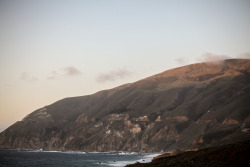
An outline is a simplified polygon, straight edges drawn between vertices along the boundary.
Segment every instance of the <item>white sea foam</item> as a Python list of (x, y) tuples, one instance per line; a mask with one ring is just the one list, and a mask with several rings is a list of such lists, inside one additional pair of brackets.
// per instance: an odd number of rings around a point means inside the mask
[(146, 163), (151, 162), (154, 157), (161, 155), (162, 154), (148, 154), (150, 155), (145, 155), (144, 157), (145, 159), (146, 160), (141, 163)]
[(60, 153), (69, 154), (86, 154), (86, 152), (77, 152), (65, 151), (67, 152), (62, 152)]
[(145, 154), (147, 155), (142, 155), (141, 159), (130, 161), (118, 161), (108, 162), (107, 164), (108, 166), (123, 167), (129, 164), (133, 164), (138, 162), (141, 163), (147, 163), (151, 162), (153, 158), (161, 154)]
[(99, 160), (101, 161), (91, 160), (87, 160), (90, 161), (95, 161), (95, 163), (94, 164), (98, 165), (97, 166), (101, 165), (101, 166), (105, 165), (103, 166), (123, 167), (129, 164), (134, 164), (138, 162), (141, 163), (148, 163), (152, 161), (153, 158), (161, 154), (149, 154), (141, 153), (143, 154), (136, 152), (86, 152), (88, 153), (84, 152), (64, 151), (47, 151), (40, 149), (38, 150), (26, 150), (24, 151), (31, 152), (36, 152), (53, 153), (71, 154), (80, 154), (78, 155), (85, 154), (94, 154), (92, 155), (99, 154), (108, 155), (115, 156), (113, 155), (122, 156), (129, 156), (129, 155), (133, 156), (133, 155), (138, 157), (140, 159), (134, 160), (121, 160), (105, 161)]
[(55, 153), (61, 153), (63, 151), (39, 151), (42, 152)]
[(116, 161), (118, 162), (113, 162), (106, 164), (109, 166), (119, 167), (123, 167), (129, 164), (133, 164), (137, 162), (135, 161)]

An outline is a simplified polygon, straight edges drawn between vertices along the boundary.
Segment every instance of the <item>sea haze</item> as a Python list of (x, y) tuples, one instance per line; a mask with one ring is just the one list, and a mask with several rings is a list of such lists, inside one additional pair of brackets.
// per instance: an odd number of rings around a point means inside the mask
[(159, 155), (157, 154), (123, 153), (100, 153), (68, 152), (44, 151), (33, 151), (11, 150), (0, 150), (0, 167), (17, 167), (15, 166), (24, 167), (38, 167), (36, 166), (43, 167), (69, 167), (67, 166), (74, 167), (107, 167), (111, 166), (122, 167), (128, 164), (132, 164), (138, 162), (145, 163), (151, 161), (153, 157)]

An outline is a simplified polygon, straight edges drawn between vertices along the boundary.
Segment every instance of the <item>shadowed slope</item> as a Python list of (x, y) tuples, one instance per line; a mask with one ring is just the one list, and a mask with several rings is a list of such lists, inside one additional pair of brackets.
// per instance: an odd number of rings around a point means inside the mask
[(176, 149), (199, 148), (216, 145), (221, 145), (249, 139), (249, 133), (242, 132), (241, 126), (244, 124), (246, 129), (250, 121), (250, 106), (249, 102), (250, 96), (250, 60), (242, 60), (228, 60), (218, 63), (200, 63), (186, 66), (166, 71), (157, 75), (144, 79), (134, 83), (124, 85), (113, 89), (101, 91), (93, 95), (78, 97), (66, 98), (55, 103), (35, 111), (22, 120), (16, 123), (0, 134), (0, 148), (24, 148), (56, 150), (110, 151), (133, 151), (156, 152)]

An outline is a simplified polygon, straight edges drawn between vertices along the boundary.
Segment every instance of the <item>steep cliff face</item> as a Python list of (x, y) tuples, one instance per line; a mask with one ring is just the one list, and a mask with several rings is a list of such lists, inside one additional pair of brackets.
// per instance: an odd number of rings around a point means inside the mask
[(114, 89), (102, 91), (92, 95), (64, 99), (35, 111), (0, 134), (0, 148), (24, 148), (52, 150), (71, 150), (94, 151), (130, 151), (153, 152), (166, 151), (176, 149), (195, 149), (210, 146), (227, 144), (250, 139), (250, 133), (243, 130), (249, 126), (250, 120), (250, 60), (228, 60), (218, 63), (202, 63), (190, 65), (166, 71), (157, 75), (147, 78), (131, 84), (127, 84)]

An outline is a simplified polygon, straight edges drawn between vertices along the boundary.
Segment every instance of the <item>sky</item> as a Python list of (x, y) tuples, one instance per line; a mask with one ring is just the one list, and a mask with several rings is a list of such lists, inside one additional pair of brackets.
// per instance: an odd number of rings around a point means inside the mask
[(92, 94), (101, 90), (113, 88), (126, 83), (130, 83), (172, 68), (194, 63), (229, 58), (250, 58), (250, 0), (115, 0), (0, 0), (0, 132), (12, 124), (23, 119), (28, 114), (39, 108), (46, 106), (66, 97), (82, 96)]

